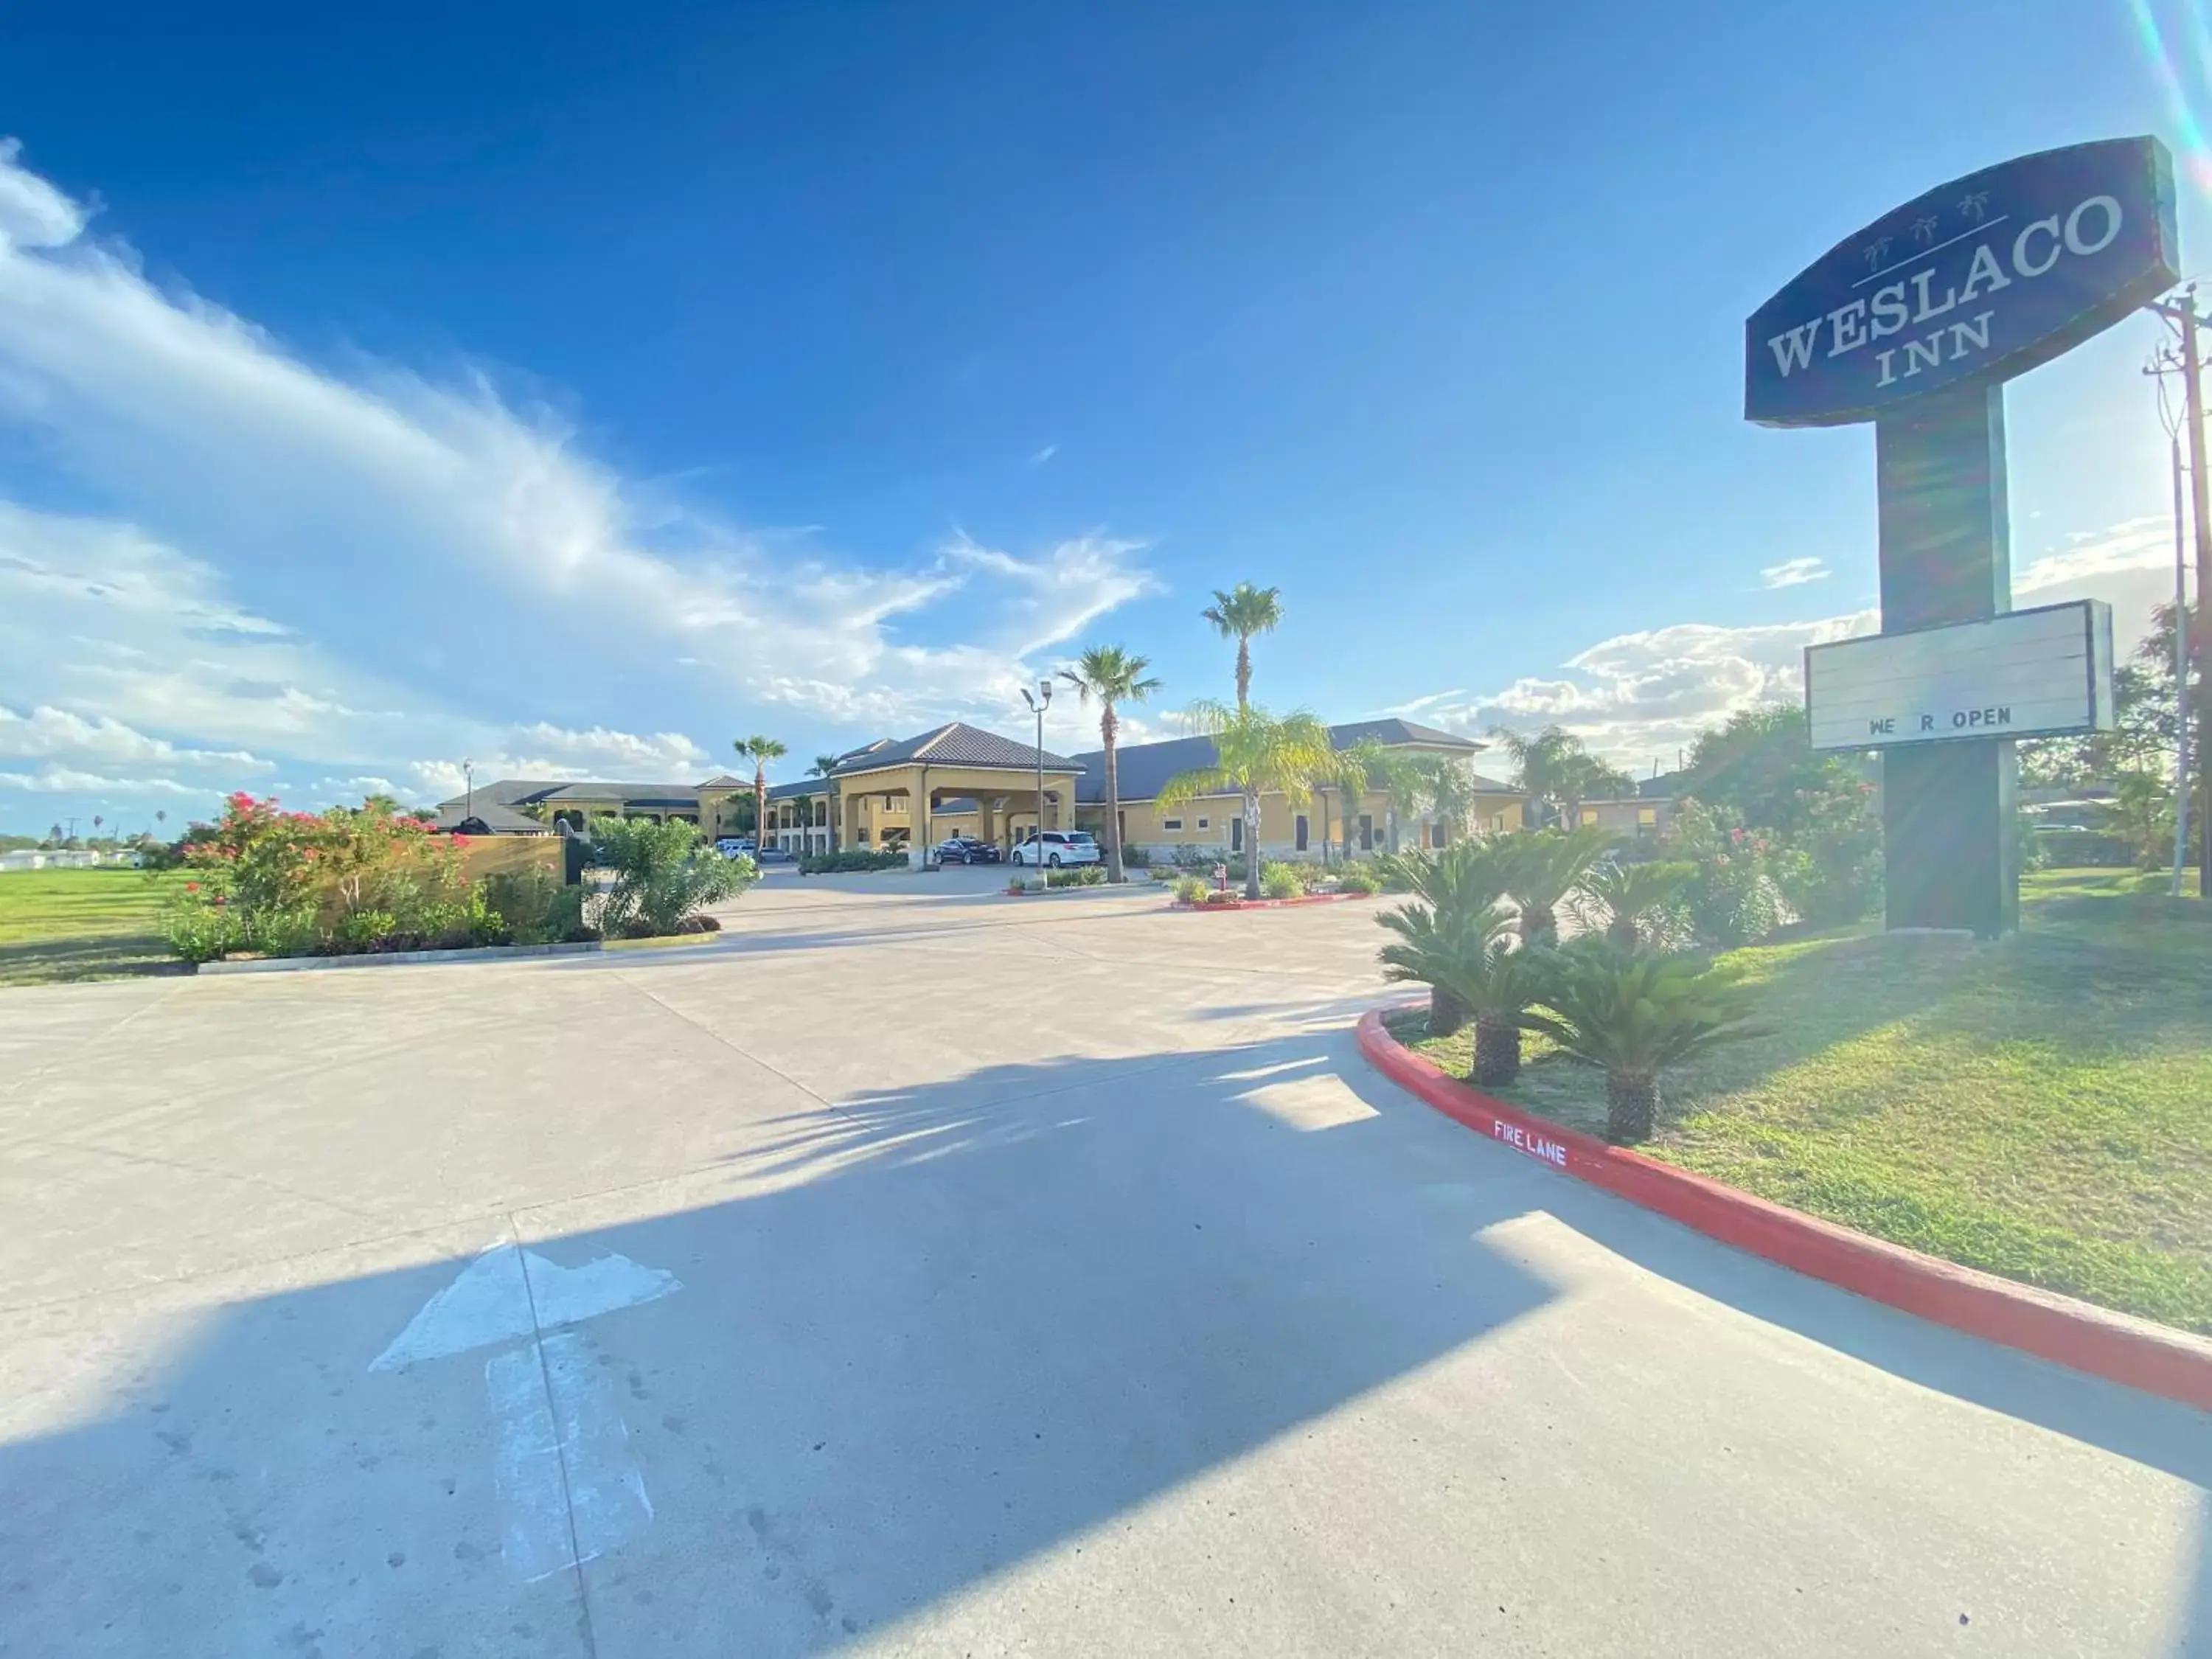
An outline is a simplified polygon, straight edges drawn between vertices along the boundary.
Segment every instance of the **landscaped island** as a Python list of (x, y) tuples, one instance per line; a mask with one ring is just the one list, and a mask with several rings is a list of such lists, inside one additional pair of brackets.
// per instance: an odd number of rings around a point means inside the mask
[[(1881, 935), (1862, 927), (1739, 949), (1717, 957), (1756, 1031), (1668, 1068), (1654, 1131), (1639, 1150), (1763, 1197), (1929, 1254), (2192, 1331), (2212, 1334), (2212, 919), (2200, 904), (2162, 897), (2159, 878), (2102, 870), (2034, 872), (2024, 879), (2021, 931), (1997, 942)], [(1611, 1115), (1604, 1073), (1571, 1062), (1547, 1035), (1528, 1032), (1517, 1076), (1479, 1085), (1511, 1103), (1571, 1127), (1603, 1135)], [(1392, 1016), (1393, 1034), (1459, 1077), (1473, 1067), (1474, 1025), (1431, 1036), (1425, 1012)]]

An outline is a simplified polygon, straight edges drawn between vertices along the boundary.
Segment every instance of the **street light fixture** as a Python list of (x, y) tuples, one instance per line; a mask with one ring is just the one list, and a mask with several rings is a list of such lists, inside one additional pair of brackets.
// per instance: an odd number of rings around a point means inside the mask
[(1047, 885), (1044, 872), (1044, 844), (1042, 841), (1044, 810), (1042, 728), (1044, 715), (1052, 698), (1052, 682), (1049, 678), (1042, 678), (1034, 693), (1026, 685), (1022, 690), (1023, 697), (1036, 716), (1036, 821), (1033, 833), (1037, 886)]
[(465, 777), (465, 804), (464, 822), (473, 817), (473, 767), (472, 761), (465, 758), (463, 764)]

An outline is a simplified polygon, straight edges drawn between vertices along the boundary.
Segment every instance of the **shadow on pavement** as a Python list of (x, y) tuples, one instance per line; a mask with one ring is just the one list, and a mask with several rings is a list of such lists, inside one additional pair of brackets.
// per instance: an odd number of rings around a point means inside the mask
[(611, 1251), (682, 1279), (681, 1292), (575, 1327), (622, 1417), (653, 1521), (578, 1573), (522, 1582), (509, 1453), (487, 1395), (488, 1364), (532, 1347), (526, 1337), (374, 1374), (369, 1363), (463, 1266), (461, 1256), (253, 1297), (188, 1317), (164, 1359), (118, 1360), (100, 1405), (58, 1432), (0, 1448), (0, 1650), (78, 1655), (813, 1654), (837, 1647), (1096, 1528), (1540, 1306), (1550, 1288), (1474, 1237), (1515, 1210), (1511, 1190), (1453, 1176), (1437, 1202), (1407, 1203), (1426, 1129), (1376, 1115), (1382, 1085), (1304, 1036), (1223, 1051), (1004, 1067), (787, 1118), (736, 1147), (710, 1179), (740, 1194), (613, 1224), (572, 1224), (573, 1204), (522, 1215), (544, 1259), (571, 1269)]

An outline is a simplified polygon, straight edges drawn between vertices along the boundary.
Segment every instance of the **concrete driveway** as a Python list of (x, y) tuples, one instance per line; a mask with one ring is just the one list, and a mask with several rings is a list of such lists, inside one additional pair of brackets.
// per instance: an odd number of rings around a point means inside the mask
[(0, 993), (0, 1652), (43, 1656), (884, 1655), (2212, 1655), (2212, 1420), (1911, 1321), (1716, 1247), (1461, 1130), (1370, 1077), (1350, 1046), (1352, 1018), (1379, 998), (1369, 905), (1213, 915), (1169, 914), (1158, 891), (999, 898), (1004, 872), (765, 881), (712, 947), (514, 963), (169, 981)]

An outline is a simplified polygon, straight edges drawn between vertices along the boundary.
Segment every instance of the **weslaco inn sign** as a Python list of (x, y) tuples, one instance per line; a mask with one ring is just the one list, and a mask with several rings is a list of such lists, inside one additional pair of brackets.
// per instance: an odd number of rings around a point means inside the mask
[(2084, 600), (2006, 613), (1983, 621), (1869, 636), (1808, 647), (1805, 658), (1810, 742), (1814, 750), (1855, 750), (1996, 737), (2020, 738), (2079, 733), (2109, 726), (2112, 720), (2112, 627), (2109, 605)]
[(2083, 143), (2017, 158), (1941, 185), (1841, 241), (1763, 305), (1747, 322), (1746, 417), (1774, 426), (1838, 424), (1869, 420), (1909, 398), (1965, 383), (2008, 380), (2051, 360), (2120, 319), (2179, 281), (2175, 204), (2170, 157), (2156, 140), (2142, 137)]

